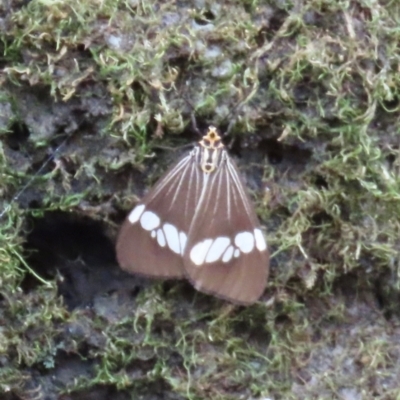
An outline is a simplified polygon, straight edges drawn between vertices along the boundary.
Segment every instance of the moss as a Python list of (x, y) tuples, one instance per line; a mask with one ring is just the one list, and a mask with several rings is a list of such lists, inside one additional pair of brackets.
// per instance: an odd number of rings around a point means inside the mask
[[(381, 399), (398, 397), (398, 369), (399, 229), (399, 51), (398, 4), (394, 2), (352, 2), (317, 0), (302, 3), (249, 1), (188, 3), (145, 1), (32, 1), (25, 6), (16, 1), (0, 8), (1, 75), (0, 120), (0, 270), (0, 391), (22, 398), (66, 392), (73, 398), (91, 394), (113, 396), (118, 392), (133, 396), (194, 399), (281, 398), (350, 398)], [(41, 274), (30, 260), (25, 243), (31, 228), (29, 216), (41, 217), (56, 209), (74, 217), (101, 220), (112, 238), (124, 214), (181, 151), (181, 146), (197, 139), (190, 128), (190, 116), (194, 111), (200, 126), (212, 123), (225, 129), (234, 121), (227, 142), (246, 176), (268, 236), (272, 256), (270, 282), (261, 302), (245, 309), (194, 292), (186, 283), (148, 282), (132, 295), (126, 286), (94, 296), (91, 304), (69, 311), (57, 293), (73, 273), (65, 275), (64, 261), (74, 266), (87, 263), (87, 258), (51, 247), (48, 252), (55, 260), (52, 275)]]

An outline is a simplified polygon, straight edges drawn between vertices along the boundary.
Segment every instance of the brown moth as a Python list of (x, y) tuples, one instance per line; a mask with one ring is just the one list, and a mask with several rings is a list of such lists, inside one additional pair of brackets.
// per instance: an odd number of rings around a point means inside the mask
[(236, 165), (230, 158), (215, 127), (210, 127), (207, 133), (194, 149), (177, 162), (155, 185), (149, 192), (129, 214), (120, 231), (116, 246), (118, 262), (123, 269), (129, 272), (153, 277), (170, 278), (180, 278), (187, 277), (197, 290), (214, 295), (238, 304), (250, 304), (256, 301), (264, 291), (268, 275), (269, 259), (268, 249), (253, 206), (245, 188)]

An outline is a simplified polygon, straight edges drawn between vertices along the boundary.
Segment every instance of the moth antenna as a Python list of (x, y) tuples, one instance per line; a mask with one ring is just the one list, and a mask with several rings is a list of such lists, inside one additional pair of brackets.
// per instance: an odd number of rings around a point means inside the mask
[(191, 120), (192, 128), (201, 138), (202, 134), (199, 128), (198, 127), (195, 114), (193, 110), (191, 114)]
[(241, 111), (242, 107), (250, 101), (254, 96), (257, 92), (259, 86), (258, 82), (255, 82), (252, 87), (251, 90), (243, 100), (238, 102), (233, 108), (230, 112), (226, 118), (231, 120), (230, 121), (226, 130), (223, 134), (223, 136), (227, 136), (230, 135), (232, 129), (237, 121), (237, 117)]

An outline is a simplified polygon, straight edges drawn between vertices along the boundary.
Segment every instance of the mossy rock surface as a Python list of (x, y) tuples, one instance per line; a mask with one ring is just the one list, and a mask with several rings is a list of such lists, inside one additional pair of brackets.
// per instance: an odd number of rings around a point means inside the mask
[[(0, 399), (260, 399), (400, 399), (399, 335), (400, 165), (400, 68), (400, 5), (395, 1), (338, 1), (324, 0), (284, 1), (149, 1), (7, 0), (0, 7)], [(223, 132), (230, 128), (225, 142), (242, 173), (253, 198), (271, 249), (271, 272), (266, 292), (257, 304), (240, 308), (196, 292), (188, 283), (150, 281), (121, 272), (115, 260), (114, 244), (117, 231), (126, 214), (177, 157), (199, 138), (190, 125), (193, 112), (201, 129), (214, 124)]]

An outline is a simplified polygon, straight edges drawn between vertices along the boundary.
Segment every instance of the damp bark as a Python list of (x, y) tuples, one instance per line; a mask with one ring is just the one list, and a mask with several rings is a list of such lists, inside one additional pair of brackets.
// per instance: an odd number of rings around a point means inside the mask
[[(241, 398), (303, 398), (390, 399), (398, 396), (399, 275), (399, 150), (398, 45), (397, 2), (377, 2), (373, 7), (363, 2), (304, 1), (300, 3), (286, 1), (241, 3), (189, 2), (172, 3), (107, 1), (23, 2), (12, 0), (0, 5), (1, 96), (0, 101), (0, 397), (8, 399), (45, 398), (53, 399), (106, 398), (236, 399)], [(186, 282), (141, 280), (122, 274), (115, 262), (113, 250), (117, 230), (126, 215), (169, 165), (198, 139), (189, 124), (193, 112), (201, 128), (212, 124), (224, 131), (233, 123), (230, 134), (223, 139), (250, 189), (271, 249), (271, 277), (261, 302), (246, 308), (234, 308), (214, 298), (196, 293)]]

